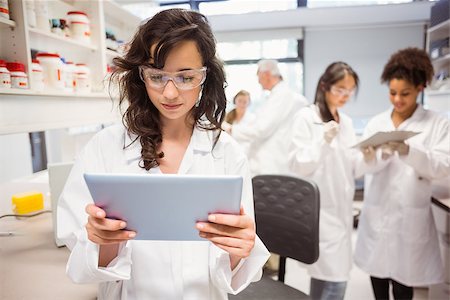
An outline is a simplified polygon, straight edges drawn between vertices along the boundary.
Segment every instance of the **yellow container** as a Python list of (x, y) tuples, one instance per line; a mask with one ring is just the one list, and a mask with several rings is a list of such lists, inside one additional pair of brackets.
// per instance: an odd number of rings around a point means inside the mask
[(38, 192), (26, 192), (12, 195), (12, 204), (15, 206), (14, 211), (17, 214), (27, 214), (44, 209), (44, 198), (42, 193)]

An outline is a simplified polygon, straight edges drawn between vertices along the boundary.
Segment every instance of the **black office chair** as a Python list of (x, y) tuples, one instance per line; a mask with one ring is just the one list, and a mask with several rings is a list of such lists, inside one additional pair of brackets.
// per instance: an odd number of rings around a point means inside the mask
[(260, 175), (253, 178), (253, 187), (257, 233), (270, 252), (280, 255), (278, 282), (265, 274), (259, 282), (253, 283), (238, 295), (229, 295), (229, 299), (239, 300), (264, 299), (278, 300), (291, 299), (311, 299), (306, 294), (285, 284), (284, 281), (286, 258), (291, 258), (307, 264), (311, 264), (318, 260), (319, 252), (319, 214), (320, 202), (319, 191), (315, 183), (296, 177), (276, 175)]

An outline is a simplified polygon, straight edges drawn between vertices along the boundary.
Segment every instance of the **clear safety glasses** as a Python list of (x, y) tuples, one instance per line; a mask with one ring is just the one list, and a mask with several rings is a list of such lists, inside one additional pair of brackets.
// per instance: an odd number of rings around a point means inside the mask
[(195, 88), (203, 84), (206, 78), (206, 67), (199, 69), (186, 70), (177, 72), (167, 72), (157, 69), (146, 66), (139, 66), (140, 76), (144, 83), (155, 89), (163, 89), (167, 84), (170, 79), (176, 87), (181, 90), (190, 90)]
[(349, 90), (343, 88), (335, 87), (337, 86), (332, 86), (330, 90), (331, 93), (336, 96), (342, 97), (346, 97), (346, 96), (350, 97), (354, 95), (355, 91), (355, 89)]

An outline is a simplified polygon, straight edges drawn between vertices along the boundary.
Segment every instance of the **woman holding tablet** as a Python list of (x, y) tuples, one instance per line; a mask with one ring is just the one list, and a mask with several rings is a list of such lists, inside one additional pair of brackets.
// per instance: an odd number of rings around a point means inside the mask
[(450, 174), (449, 131), (449, 121), (444, 117), (423, 108), (416, 100), (433, 77), (433, 67), (426, 52), (417, 48), (407, 48), (394, 53), (385, 66), (380, 79), (388, 85), (392, 108), (374, 117), (367, 125), (364, 135), (369, 136), (380, 131), (406, 130), (421, 133), (403, 142), (390, 142), (380, 147), (386, 160), (378, 159), (370, 177), (366, 176), (364, 204), (358, 228), (358, 236), (355, 252), (355, 262), (364, 271), (370, 274), (374, 293), (376, 299), (389, 299), (390, 284), (393, 286), (394, 299), (413, 299), (413, 286), (425, 286), (442, 282), (444, 278), (443, 264), (441, 260), (438, 239), (431, 209), (431, 180), (444, 178)]
[[(255, 233), (252, 190), (247, 160), (240, 147), (225, 133), (221, 133), (220, 128), (225, 112), (226, 99), (224, 92), (225, 75), (222, 64), (215, 55), (215, 42), (209, 24), (204, 16), (196, 12), (179, 9), (173, 9), (160, 12), (139, 28), (130, 44), (129, 50), (123, 58), (114, 58), (117, 69), (112, 76), (118, 80), (120, 88), (120, 104), (127, 102), (128, 106), (123, 117), (123, 125), (109, 127), (98, 133), (87, 145), (78, 157), (61, 196), (58, 208), (59, 236), (72, 249), (67, 268), (68, 275), (76, 282), (100, 282), (99, 299), (227, 299), (227, 293), (235, 294), (244, 289), (250, 282), (260, 280), (261, 269), (268, 257), (268, 252)], [(133, 240), (134, 232), (122, 230), (126, 225), (125, 221), (106, 218), (104, 210), (94, 205), (82, 175), (87, 172), (97, 173), (180, 174), (242, 175), (244, 179), (241, 211), (239, 215), (211, 214), (207, 222), (200, 222), (195, 225), (206, 242), (154, 241)]]

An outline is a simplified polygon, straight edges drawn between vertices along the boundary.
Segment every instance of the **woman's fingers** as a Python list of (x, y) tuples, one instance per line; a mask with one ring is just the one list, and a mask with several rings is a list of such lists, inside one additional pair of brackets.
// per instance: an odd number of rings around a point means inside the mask
[(97, 244), (112, 244), (122, 242), (134, 238), (136, 235), (136, 232), (123, 230), (126, 226), (126, 222), (121, 220), (117, 220), (106, 218), (105, 212), (100, 208), (92, 204), (88, 204), (85, 209), (88, 215), (88, 221), (85, 227), (88, 235), (89, 240)]

